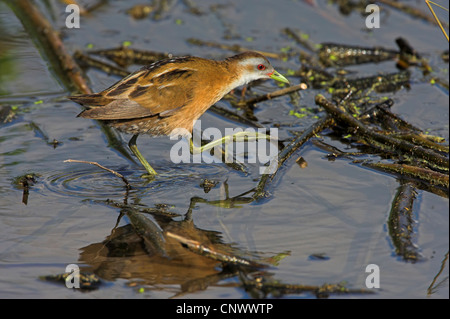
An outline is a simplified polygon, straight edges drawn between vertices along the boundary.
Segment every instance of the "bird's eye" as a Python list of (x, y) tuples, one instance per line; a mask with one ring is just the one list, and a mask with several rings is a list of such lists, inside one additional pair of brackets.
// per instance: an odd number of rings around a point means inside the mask
[(258, 70), (262, 71), (266, 69), (266, 66), (262, 64), (259, 64), (257, 67)]

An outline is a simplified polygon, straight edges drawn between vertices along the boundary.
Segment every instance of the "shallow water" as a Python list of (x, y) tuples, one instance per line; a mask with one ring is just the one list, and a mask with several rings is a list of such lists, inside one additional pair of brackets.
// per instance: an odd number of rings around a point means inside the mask
[[(204, 288), (181, 292), (187, 282), (219, 274), (218, 263), (182, 250), (176, 252), (179, 259), (171, 260), (149, 256), (139, 244), (124, 256), (106, 256), (107, 243), (116, 235), (129, 235), (129, 219), (123, 217), (115, 230), (121, 204), (125, 202), (141, 208), (163, 207), (170, 217), (157, 219), (163, 229), (172, 231), (186, 226), (185, 218), (194, 197), (198, 200), (192, 210), (192, 220), (188, 226), (192, 236), (212, 238), (248, 257), (268, 258), (282, 253), (286, 256), (270, 270), (272, 279), (291, 284), (318, 285), (343, 282), (350, 288), (365, 289), (366, 265), (375, 263), (380, 269), (380, 289), (369, 295), (331, 295), (330, 298), (448, 298), (448, 198), (419, 190), (414, 207), (414, 241), (424, 259), (416, 263), (406, 262), (396, 255), (388, 230), (387, 220), (399, 182), (396, 178), (359, 166), (346, 159), (328, 160), (325, 151), (308, 142), (285, 164), (270, 189), (270, 197), (259, 202), (246, 200), (259, 179), (258, 165), (248, 164), (246, 173), (236, 171), (222, 163), (173, 164), (169, 155), (173, 140), (140, 136), (138, 143), (141, 151), (160, 174), (153, 181), (147, 182), (139, 177), (145, 171), (110, 145), (97, 122), (75, 117), (82, 108), (64, 97), (70, 94), (61, 84), (19, 21), (5, 3), (0, 2), (0, 69), (0, 104), (16, 106), (19, 111), (13, 121), (0, 125), (0, 298), (166, 298), (176, 296), (183, 298), (251, 298), (250, 294), (243, 289), (237, 276), (218, 278)], [(190, 45), (186, 40), (191, 37), (274, 52), (288, 46), (296, 48), (295, 42), (280, 32), (287, 27), (303, 30), (313, 41), (395, 48), (395, 39), (399, 36), (406, 38), (416, 50), (429, 59), (437, 77), (448, 78), (448, 65), (440, 59), (440, 53), (449, 45), (436, 27), (389, 8), (381, 21), (381, 28), (369, 33), (360, 14), (340, 15), (336, 6), (320, 0), (313, 5), (300, 1), (246, 1), (230, 0), (225, 5), (219, 1), (195, 1), (203, 15), (190, 14), (183, 2), (174, 2), (173, 7), (158, 21), (150, 19), (135, 20), (124, 13), (134, 2), (111, 2), (97, 10), (93, 16), (81, 18), (81, 29), (66, 29), (64, 7), (57, 1), (51, 7), (39, 6), (61, 32), (68, 50), (85, 49), (89, 43), (96, 49), (117, 47), (125, 41), (132, 41), (132, 48), (216, 58), (233, 55), (227, 51)], [(449, 103), (448, 92), (438, 85), (430, 85), (417, 70), (413, 70), (411, 89), (387, 94), (396, 101), (392, 111), (411, 123), (448, 140)], [(280, 123), (280, 138), (293, 138), (292, 132), (304, 130), (316, 120), (311, 116), (299, 119), (288, 114), (295, 107), (288, 96), (258, 104), (255, 113), (260, 123)], [(106, 282), (100, 289), (84, 294), (67, 289), (62, 285), (41, 281), (38, 276), (63, 273), (67, 265), (73, 262), (88, 270), (95, 270)], [(87, 73), (93, 91), (103, 89), (120, 79), (91, 69)], [(350, 67), (359, 76), (395, 71), (394, 61), (373, 65)], [(80, 163), (63, 163), (68, 158), (97, 162), (124, 175), (133, 187), (128, 192), (122, 180), (94, 166)], [(226, 128), (241, 126), (208, 111), (201, 118), (206, 127)], [(14, 183), (15, 177), (34, 172), (36, 181), (30, 188), (26, 206), (23, 202), (23, 190)], [(271, 60), (280, 73), (300, 67), (296, 58), (285, 61)], [(300, 106), (317, 108), (314, 101), (317, 89), (301, 92)], [(358, 151), (324, 134), (323, 141), (345, 151)], [(268, 81), (252, 89), (259, 94), (277, 89), (275, 83)], [(204, 179), (214, 180), (218, 184), (207, 193), (201, 185)], [(284, 296), (290, 298), (315, 298), (312, 293)], [(307, 163), (307, 168), (301, 168), (294, 161), (301, 156)], [(117, 134), (124, 148), (130, 136)], [(425, 4), (414, 2), (416, 6), (427, 12)], [(239, 196), (238, 200), (224, 204), (224, 200)], [(218, 106), (230, 108), (228, 102), (220, 101)], [(52, 142), (55, 138), (60, 143), (55, 147)]]

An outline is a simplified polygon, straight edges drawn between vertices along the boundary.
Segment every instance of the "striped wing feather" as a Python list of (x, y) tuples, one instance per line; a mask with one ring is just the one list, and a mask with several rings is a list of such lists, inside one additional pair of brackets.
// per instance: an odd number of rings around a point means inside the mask
[(188, 68), (183, 68), (183, 61), (177, 61), (177, 59), (163, 61), (143, 68), (131, 74), (113, 85), (109, 88), (99, 93), (68, 97), (73, 101), (89, 108), (78, 115), (82, 117), (103, 120), (116, 120), (142, 118), (146, 117), (155, 116), (165, 117), (171, 115), (189, 103), (193, 97), (193, 92), (189, 88), (193, 85), (186, 85), (186, 79), (190, 78), (189, 81), (193, 81), (195, 77), (195, 70)]

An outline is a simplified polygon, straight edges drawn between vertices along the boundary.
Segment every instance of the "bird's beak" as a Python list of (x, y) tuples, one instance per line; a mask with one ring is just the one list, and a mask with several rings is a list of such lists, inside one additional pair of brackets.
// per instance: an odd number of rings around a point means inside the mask
[(275, 70), (267, 75), (269, 76), (269, 77), (277, 81), (283, 82), (284, 83), (288, 83), (289, 85), (289, 81), (282, 75), (276, 71)]

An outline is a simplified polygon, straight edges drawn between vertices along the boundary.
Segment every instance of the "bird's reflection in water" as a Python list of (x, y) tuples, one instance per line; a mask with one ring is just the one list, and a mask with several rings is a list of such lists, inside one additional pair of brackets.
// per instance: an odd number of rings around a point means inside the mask
[[(179, 285), (180, 289), (174, 295), (206, 289), (208, 286), (216, 284), (221, 280), (230, 276), (243, 275), (253, 272), (258, 272), (266, 268), (268, 264), (257, 257), (257, 254), (244, 251), (222, 241), (220, 232), (201, 229), (196, 227), (192, 218), (192, 208), (199, 203), (208, 203), (208, 201), (195, 196), (191, 201), (188, 211), (182, 220), (175, 214), (170, 213), (164, 208), (147, 208), (108, 201), (109, 206), (120, 207), (121, 218), (127, 218), (128, 225), (113, 228), (111, 233), (102, 243), (94, 243), (82, 248), (79, 261), (87, 266), (81, 271), (92, 272), (107, 281), (113, 281), (119, 278), (138, 280), (140, 286), (146, 286), (157, 287)], [(252, 201), (244, 194), (236, 197), (212, 201), (210, 205), (228, 207)]]

